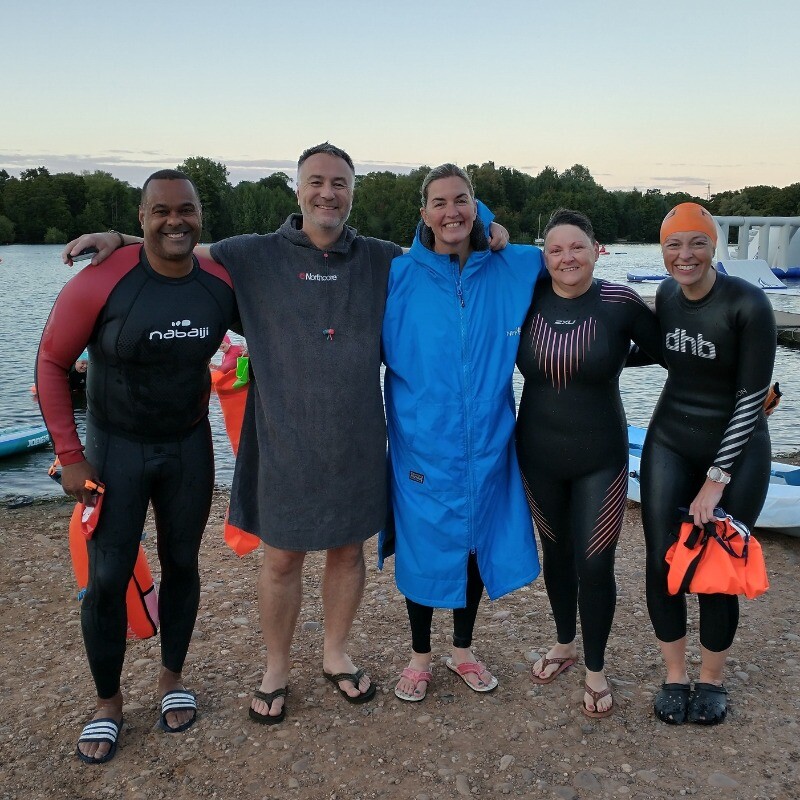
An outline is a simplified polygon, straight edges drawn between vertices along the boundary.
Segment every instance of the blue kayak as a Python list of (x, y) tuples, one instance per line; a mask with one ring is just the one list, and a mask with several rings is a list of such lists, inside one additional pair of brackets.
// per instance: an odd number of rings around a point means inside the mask
[(50, 436), (44, 424), (25, 423), (10, 426), (0, 429), (0, 457), (15, 455), (46, 446), (51, 443)]

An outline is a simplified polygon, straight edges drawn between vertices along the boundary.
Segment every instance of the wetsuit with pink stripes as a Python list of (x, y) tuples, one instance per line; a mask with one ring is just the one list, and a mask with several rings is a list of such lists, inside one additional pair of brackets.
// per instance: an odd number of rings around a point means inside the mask
[(569, 644), (576, 636), (576, 611), (580, 612), (586, 669), (603, 670), (605, 648), (615, 609), (614, 557), (627, 495), (628, 454), (626, 421), (617, 383), (633, 340), (653, 358), (660, 357), (660, 337), (656, 318), (637, 293), (627, 287), (596, 279), (586, 293), (570, 300), (554, 293), (551, 282), (539, 285), (522, 331), (517, 364), (525, 380), (517, 425), (517, 451), (534, 520), (541, 537), (545, 583), (556, 623), (558, 643)]

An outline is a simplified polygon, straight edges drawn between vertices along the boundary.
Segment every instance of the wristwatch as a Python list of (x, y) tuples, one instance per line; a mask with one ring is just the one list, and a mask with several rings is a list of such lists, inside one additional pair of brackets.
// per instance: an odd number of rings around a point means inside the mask
[(711, 481), (722, 484), (729, 484), (732, 476), (716, 466), (711, 466), (706, 474)]

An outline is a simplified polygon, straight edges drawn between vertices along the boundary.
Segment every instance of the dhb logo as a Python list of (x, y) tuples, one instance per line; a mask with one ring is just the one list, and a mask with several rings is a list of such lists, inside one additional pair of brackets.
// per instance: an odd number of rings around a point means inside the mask
[(685, 329), (675, 328), (675, 330), (666, 334), (666, 348), (673, 351), (686, 353), (708, 359), (716, 359), (716, 354), (715, 345), (711, 342), (704, 339), (701, 333), (698, 333), (696, 338), (688, 335)]

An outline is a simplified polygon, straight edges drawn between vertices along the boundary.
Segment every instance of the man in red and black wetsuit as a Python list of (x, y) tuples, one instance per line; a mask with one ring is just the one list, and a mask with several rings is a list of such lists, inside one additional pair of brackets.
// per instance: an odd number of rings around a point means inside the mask
[[(102, 269), (85, 269), (68, 282), (57, 299), (44, 330), (37, 360), (37, 383), (41, 410), (62, 465), (63, 490), (85, 504), (93, 502), (85, 481), (102, 481), (106, 486), (101, 517), (93, 538), (88, 543), (89, 581), (80, 613), (88, 660), (97, 690), (97, 711), (80, 736), (77, 754), (86, 763), (102, 763), (113, 757), (122, 720), (120, 680), (126, 645), (126, 589), (133, 570), (148, 504), (152, 502), (156, 521), (161, 577), (159, 607), (161, 626), (162, 666), (158, 682), (162, 728), (172, 733), (187, 729), (196, 719), (196, 698), (183, 687), (181, 673), (195, 621), (199, 599), (198, 551), (210, 508), (214, 475), (213, 454), (207, 414), (210, 389), (208, 364), (237, 313), (229, 274), (216, 263), (192, 255), (203, 225), (198, 191), (184, 174), (165, 169), (149, 177), (143, 188), (139, 217), (145, 244), (120, 248)], [(87, 343), (92, 366), (88, 374), (85, 453), (75, 429), (67, 372)]]

